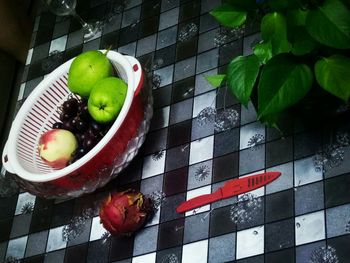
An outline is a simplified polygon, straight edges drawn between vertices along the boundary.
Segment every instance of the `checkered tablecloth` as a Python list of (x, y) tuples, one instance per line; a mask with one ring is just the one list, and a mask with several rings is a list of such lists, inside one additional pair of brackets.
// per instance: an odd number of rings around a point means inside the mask
[[(7, 188), (13, 187), (7, 179), (1, 178), (1, 193), (6, 196), (0, 198), (0, 262), (133, 262), (149, 263), (154, 262), (176, 262), (303, 263), (350, 263), (350, 137), (347, 129), (335, 129), (330, 133), (318, 130), (293, 129), (282, 137), (276, 130), (268, 128), (256, 121), (256, 112), (251, 104), (245, 109), (225, 89), (215, 90), (205, 81), (205, 76), (225, 72), (226, 65), (234, 56), (251, 53), (251, 44), (259, 40), (258, 28), (252, 23), (240, 32), (221, 28), (208, 12), (220, 4), (220, 0), (125, 0), (80, 0), (76, 11), (89, 21), (98, 19), (103, 22), (102, 32), (92, 40), (84, 42), (80, 24), (68, 17), (57, 17), (44, 11), (37, 16), (18, 100), (20, 105), (41, 80), (57, 66), (86, 50), (111, 48), (122, 53), (136, 56), (147, 71), (153, 74), (154, 115), (149, 133), (141, 151), (126, 170), (106, 186), (92, 194), (69, 200), (47, 200), (31, 195), (24, 190), (8, 197)], [(137, 234), (127, 238), (109, 237), (99, 222), (97, 206), (110, 192), (133, 187), (157, 200), (158, 209), (151, 221)], [(213, 192), (227, 180), (257, 172), (273, 170), (283, 172), (279, 179), (265, 187), (243, 196), (227, 199), (182, 215), (175, 212), (176, 206), (185, 200), (198, 195)]]

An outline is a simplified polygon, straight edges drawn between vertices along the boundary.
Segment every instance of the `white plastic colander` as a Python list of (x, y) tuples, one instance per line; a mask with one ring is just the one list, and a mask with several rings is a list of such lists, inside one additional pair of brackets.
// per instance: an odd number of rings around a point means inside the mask
[(59, 179), (72, 173), (87, 163), (107, 145), (123, 123), (128, 113), (136, 95), (135, 91), (139, 89), (143, 81), (143, 75), (141, 66), (135, 58), (123, 55), (114, 51), (109, 51), (106, 56), (111, 62), (121, 78), (127, 83), (128, 88), (124, 104), (117, 118), (114, 122), (110, 129), (97, 145), (84, 156), (72, 164), (62, 169), (56, 170), (46, 165), (41, 159), (38, 152), (38, 145), (41, 135), (46, 131), (50, 129), (55, 122), (59, 121), (59, 116), (57, 109), (68, 97), (71, 94), (67, 86), (68, 71), (73, 59), (67, 61), (47, 76), (33, 91), (28, 97), (17, 114), (11, 128), (9, 136), (2, 154), (2, 161), (4, 166), (7, 171), (14, 174), (23, 179), (28, 181), (41, 183), (48, 182)]

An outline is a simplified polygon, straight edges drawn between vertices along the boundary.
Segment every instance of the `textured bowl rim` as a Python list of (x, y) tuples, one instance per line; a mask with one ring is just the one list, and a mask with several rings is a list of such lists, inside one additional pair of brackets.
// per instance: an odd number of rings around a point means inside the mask
[[(134, 95), (135, 83), (134, 73), (132, 69), (132, 66), (127, 58), (119, 53), (114, 51), (110, 51), (106, 54), (108, 58), (112, 63), (116, 63), (122, 67), (126, 73), (128, 82), (127, 84), (128, 88), (125, 100), (122, 108), (117, 118), (109, 130), (96, 146), (89, 151), (89, 152), (72, 164), (69, 165), (64, 168), (45, 174), (39, 174), (30, 172), (26, 170), (20, 165), (16, 152), (16, 143), (19, 135), (18, 132), (22, 124), (27, 113), (35, 102), (37, 98), (47, 86), (51, 85), (57, 78), (57, 76), (61, 76), (68, 71), (71, 64), (74, 59), (74, 57), (57, 68), (44, 78), (30, 94), (18, 112), (15, 119), (12, 124), (8, 140), (8, 160), (15, 173), (24, 180), (35, 182), (47, 182), (61, 178), (75, 171), (92, 159), (106, 145), (119, 129), (128, 113), (132, 103)], [(103, 52), (106, 50), (101, 50), (99, 51)]]

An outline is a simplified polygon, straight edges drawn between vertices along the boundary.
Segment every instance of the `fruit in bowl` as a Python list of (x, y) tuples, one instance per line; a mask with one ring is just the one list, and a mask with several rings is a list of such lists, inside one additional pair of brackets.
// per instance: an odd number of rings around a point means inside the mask
[[(104, 54), (99, 51), (88, 51), (81, 54), (74, 59), (69, 69), (68, 78), (68, 87), (72, 94), (58, 107), (59, 119), (61, 121), (55, 122), (52, 126), (53, 129), (61, 129), (69, 131), (76, 138), (77, 146), (71, 154), (70, 158), (65, 156), (60, 162), (56, 161), (48, 161), (41, 153), (40, 155), (44, 162), (55, 169), (63, 168), (81, 158), (95, 146), (103, 137), (108, 131), (113, 121), (117, 118), (119, 113), (123, 106), (127, 92), (127, 84), (121, 79), (116, 76), (112, 76), (113, 69), (111, 64), (106, 55), (108, 51)], [(62, 148), (69, 148), (70, 141), (62, 140)]]
[(123, 105), (127, 91), (127, 86), (124, 81), (119, 78), (113, 77), (109, 77), (101, 80), (96, 83), (91, 91), (88, 101), (88, 110), (90, 114), (94, 120), (100, 123), (107, 123), (115, 119), (119, 113)]
[(111, 76), (113, 71), (113, 68), (110, 62), (106, 56), (107, 52), (103, 54), (102, 52), (95, 50), (91, 50), (83, 53), (77, 56), (73, 61), (70, 67), (68, 77), (68, 86), (71, 92), (79, 95), (84, 98), (88, 98), (91, 91), (96, 82), (104, 78)]
[(76, 95), (70, 95), (67, 100), (63, 102), (61, 106), (58, 107), (60, 121), (57, 122), (52, 125), (52, 129), (64, 129), (70, 131), (75, 137), (78, 143), (77, 149), (73, 155), (71, 159), (67, 165), (74, 162), (83, 156), (97, 144), (108, 131), (110, 127), (110, 124), (102, 124), (95, 121), (89, 114), (86, 100), (74, 97)]
[(40, 138), (38, 150), (39, 150), (39, 154), (43, 161), (50, 166), (54, 168), (59, 169), (65, 167), (69, 162), (72, 158), (78, 146), (77, 140), (73, 133), (67, 130), (61, 129), (53, 129), (44, 133)]

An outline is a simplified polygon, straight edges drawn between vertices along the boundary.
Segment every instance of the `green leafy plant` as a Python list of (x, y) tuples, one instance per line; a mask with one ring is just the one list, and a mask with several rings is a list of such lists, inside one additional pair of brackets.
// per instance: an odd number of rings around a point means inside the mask
[(245, 24), (248, 18), (258, 19), (260, 25), (261, 41), (252, 47), (252, 55), (234, 57), (227, 67), (226, 74), (207, 76), (208, 82), (216, 88), (226, 84), (231, 92), (246, 107), (255, 93), (258, 119), (264, 123), (273, 125), (280, 115), (303, 100), (313, 89), (320, 89), (340, 100), (348, 102), (350, 94), (350, 2), (346, 0), (228, 0), (210, 12), (223, 26), (234, 28), (240, 27)]

